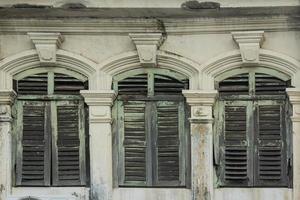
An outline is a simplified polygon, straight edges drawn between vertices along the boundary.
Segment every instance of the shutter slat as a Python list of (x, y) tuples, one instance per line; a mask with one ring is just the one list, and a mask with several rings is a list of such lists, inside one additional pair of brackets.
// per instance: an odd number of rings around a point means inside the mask
[(283, 131), (281, 127), (282, 122), (282, 118), (281, 105), (258, 105), (258, 125), (259, 129), (258, 140), (258, 153), (257, 158), (258, 172), (257, 177), (259, 184), (266, 186), (267, 185), (280, 185), (284, 184), (284, 177), (286, 176), (285, 167), (285, 157), (286, 157), (283, 144)]
[(118, 94), (121, 95), (138, 95), (136, 94), (143, 95), (147, 95), (147, 90), (148, 92), (147, 85), (148, 81), (147, 78), (147, 74), (140, 74), (130, 77), (129, 77), (118, 82)]
[(80, 90), (84, 90), (87, 89), (87, 83), (83, 82), (82, 81), (70, 76), (62, 74), (56, 73), (54, 75), (54, 94), (71, 95), (76, 95), (80, 94)]
[(179, 181), (179, 137), (178, 104), (173, 102), (157, 102), (157, 131), (158, 129), (157, 138), (157, 152), (158, 178), (158, 182), (174, 181), (177, 182)]
[(188, 79), (180, 80), (175, 79), (171, 77), (163, 75), (155, 75), (154, 78), (154, 87), (155, 95), (176, 95), (181, 94), (183, 89), (187, 89), (188, 87)]
[(125, 182), (137, 181), (146, 182), (146, 148), (145, 115), (145, 102), (128, 102), (124, 104), (124, 140), (123, 142), (125, 158), (124, 156), (125, 174)]
[(18, 94), (27, 95), (25, 94), (34, 95), (42, 95), (47, 94), (48, 77), (46, 72), (41, 74), (38, 74), (29, 76), (22, 79), (17, 82), (17, 92)]
[(219, 91), (221, 96), (241, 95), (245, 95), (249, 94), (249, 75), (247, 74), (240, 74), (226, 79), (220, 82), (219, 85)]
[(248, 152), (247, 147), (247, 121), (246, 117), (247, 113), (247, 106), (225, 106), (225, 112), (224, 143), (224, 181), (229, 185), (244, 185), (244, 186), (248, 184), (248, 164), (247, 157)]
[(45, 139), (45, 105), (23, 105), (23, 136), (22, 145), (23, 149), (22, 158), (22, 174), (21, 185), (44, 185), (46, 180), (44, 176), (46, 168), (45, 163), (46, 155), (46, 150), (47, 142)]
[(270, 75), (260, 73), (256, 73), (255, 76), (255, 94), (258, 95), (283, 95), (285, 94), (285, 90), (288, 86), (288, 82), (282, 80)]
[[(57, 106), (57, 122), (58, 120), (57, 129), (57, 159), (58, 181), (60, 185), (64, 185), (68, 183), (72, 185), (80, 185), (80, 153), (79, 126), (78, 105), (69, 105), (67, 106)], [(72, 180), (72, 182), (69, 181)]]

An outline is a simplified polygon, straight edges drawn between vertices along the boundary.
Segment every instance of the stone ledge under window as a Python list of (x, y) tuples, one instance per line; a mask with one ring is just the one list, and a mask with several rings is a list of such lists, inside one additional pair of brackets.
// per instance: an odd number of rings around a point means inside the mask
[(89, 199), (89, 192), (90, 188), (84, 187), (13, 187), (12, 190), (12, 195), (7, 198), (7, 200), (20, 200), (25, 199), (29, 197), (33, 199), (44, 200), (85, 200)]

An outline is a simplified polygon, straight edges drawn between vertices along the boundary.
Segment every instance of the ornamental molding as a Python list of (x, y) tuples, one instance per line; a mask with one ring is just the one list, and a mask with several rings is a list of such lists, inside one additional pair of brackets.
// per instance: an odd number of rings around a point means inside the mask
[[(226, 73), (231, 73), (235, 70), (240, 70), (247, 69), (247, 67), (241, 67), (243, 64), (241, 56), (240, 50), (234, 50), (229, 52), (223, 53), (213, 58), (202, 64), (200, 68), (203, 73), (202, 84), (200, 85), (208, 85), (214, 86), (214, 80), (218, 81), (222, 80), (221, 76)], [(254, 66), (262, 69), (271, 69), (286, 75), (290, 77), (293, 86), (300, 87), (300, 80), (296, 77), (299, 77), (300, 66), (300, 62), (294, 58), (281, 53), (270, 50), (260, 49), (260, 56), (259, 63)]]
[[(17, 95), (15, 92), (16, 91), (10, 90), (0, 90), (0, 105), (12, 105)], [(1, 111), (0, 116), (2, 112), (3, 115), (5, 111), (5, 115), (7, 113), (6, 110), (2, 110), (1, 108), (0, 113)]]
[[(84, 97), (85, 101), (88, 106), (112, 106), (114, 101), (116, 97), (116, 92), (113, 90), (83, 90), (81, 91), (80, 92), (83, 97)], [(102, 115), (104, 116), (108, 113), (103, 113), (101, 114), (96, 114), (100, 116)], [(102, 112), (106, 112), (108, 111), (104, 111)]]
[[(106, 88), (102, 88), (107, 90), (111, 89), (112, 77), (130, 70), (140, 69), (141, 67), (137, 51), (130, 51), (112, 57), (106, 60), (99, 64), (99, 68), (101, 69), (100, 77), (105, 77), (100, 80), (101, 82), (99, 85)], [(173, 70), (189, 78), (190, 84), (190, 89), (198, 89), (199, 83), (200, 77), (199, 79), (200, 74), (199, 71), (200, 65), (196, 62), (177, 54), (170, 52), (159, 50), (157, 52), (157, 61), (159, 68)]]
[[(11, 90), (13, 87), (12, 83), (13, 83), (12, 79), (16, 76), (18, 76), (25, 72), (29, 70), (43, 70), (41, 69), (48, 70), (40, 67), (40, 60), (37, 51), (30, 49), (32, 50), (27, 50), (11, 56), (7, 57), (0, 61), (0, 90), (6, 89)], [(77, 54), (67, 51), (60, 49), (58, 49), (56, 53), (56, 64), (53, 66), (57, 69), (63, 70), (67, 74), (71, 72), (78, 74), (85, 77), (89, 80), (89, 89), (93, 90), (97, 89), (97, 63), (87, 58)]]
[[(155, 19), (76, 19), (61, 20), (57, 19), (41, 19), (37, 20), (33, 19), (29, 20), (25, 19), (0, 19), (0, 27), (1, 33), (27, 34), (29, 32), (45, 32), (60, 33), (64, 35), (75, 35), (106, 34), (110, 34), (115, 33), (123, 35), (127, 35), (130, 33), (143, 33), (147, 32), (156, 33), (161, 33), (161, 28)], [(242, 17), (212, 18), (175, 18), (170, 19), (166, 18), (161, 20), (163, 21), (165, 30), (168, 35), (177, 34), (190, 34), (213, 33), (228, 33), (236, 31), (254, 31), (258, 30), (271, 31), (275, 31), (300, 30), (300, 20), (291, 20), (290, 16), (282, 16), (262, 17)]]
[(157, 65), (157, 51), (163, 42), (163, 38), (162, 33), (130, 33), (129, 36), (135, 45), (138, 53), (139, 59), (141, 66), (146, 67), (156, 67)]
[(233, 32), (231, 33), (234, 40), (239, 46), (242, 58), (243, 64), (255, 64), (259, 63), (259, 51), (261, 47), (264, 40), (264, 31), (242, 31), (240, 32)]
[(63, 41), (63, 36), (59, 33), (55, 33), (37, 32), (29, 32), (28, 34), (30, 38), (35, 46), (36, 50), (37, 50), (41, 65), (42, 64), (47, 65), (56, 63), (56, 52), (58, 48), (60, 48), (61, 45)]
[(214, 104), (217, 93), (218, 93), (217, 90), (183, 90), (182, 92), (185, 97), (187, 102), (190, 106), (194, 106), (196, 109), (192, 110), (192, 115), (195, 116), (200, 117), (203, 115), (204, 115), (206, 107), (210, 107)]

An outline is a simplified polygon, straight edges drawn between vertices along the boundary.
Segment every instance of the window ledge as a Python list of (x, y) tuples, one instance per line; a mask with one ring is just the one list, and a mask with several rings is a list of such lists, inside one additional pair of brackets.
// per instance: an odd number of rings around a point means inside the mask
[(40, 200), (53, 200), (51, 199), (60, 200), (67, 200), (84, 199), (88, 199), (89, 193), (89, 188), (85, 187), (13, 187), (12, 190), (12, 196), (7, 199), (10, 200), (19, 200), (22, 198), (30, 196), (30, 197), (39, 199)]
[(285, 188), (281, 187), (275, 188), (234, 188), (230, 187), (232, 188), (215, 188), (214, 195), (215, 195), (215, 199), (222, 200), (241, 200), (239, 199), (248, 200), (254, 200), (252, 199), (259, 200), (271, 199), (274, 200), (283, 200), (281, 199), (288, 200), (292, 200), (292, 189), (290, 188)]
[(113, 191), (113, 200), (134, 200), (147, 199), (151, 199), (170, 200), (168, 199), (177, 200), (188, 199), (192, 199), (192, 196), (191, 189), (181, 188), (137, 188), (132, 187), (128, 188), (115, 188)]

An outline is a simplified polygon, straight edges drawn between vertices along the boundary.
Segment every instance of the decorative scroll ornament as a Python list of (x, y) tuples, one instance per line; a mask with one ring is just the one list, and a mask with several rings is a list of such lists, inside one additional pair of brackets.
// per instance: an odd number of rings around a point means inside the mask
[(245, 31), (241, 32), (232, 32), (232, 36), (235, 41), (239, 46), (241, 52), (242, 60), (244, 64), (249, 64), (258, 63), (259, 61), (259, 50), (264, 40), (264, 31)]
[(37, 32), (30, 32), (28, 34), (30, 38), (34, 44), (38, 53), (41, 64), (46, 64), (46, 65), (55, 63), (56, 61), (56, 55), (57, 47), (58, 49), (61, 45), (63, 41), (63, 36), (59, 33), (47, 33), (41, 32), (43, 33)]
[(136, 47), (141, 65), (145, 67), (153, 67), (157, 66), (157, 61), (156, 56), (158, 48), (159, 48), (163, 41), (163, 38), (161, 33), (133, 33), (128, 35), (130, 36), (130, 37), (136, 46)]

